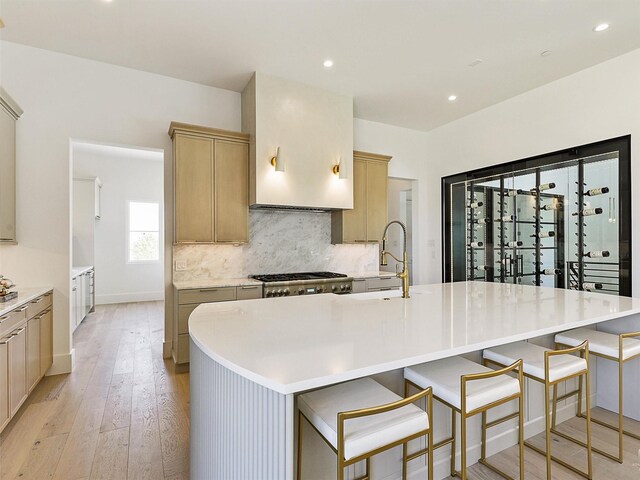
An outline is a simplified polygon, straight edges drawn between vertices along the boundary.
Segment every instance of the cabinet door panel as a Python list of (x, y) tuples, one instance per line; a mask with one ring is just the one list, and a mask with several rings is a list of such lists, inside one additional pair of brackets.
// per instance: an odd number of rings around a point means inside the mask
[(8, 372), (8, 351), (7, 338), (3, 339), (0, 339), (0, 431), (4, 428), (10, 419), (9, 410)]
[(8, 347), (9, 395), (10, 415), (14, 417), (27, 395), (27, 373), (26, 369), (27, 365), (27, 342), (26, 325), (16, 332), (7, 342)]
[(27, 390), (30, 392), (36, 385), (40, 377), (40, 317), (35, 317), (30, 319), (27, 323)]
[(366, 220), (367, 226), (367, 241), (380, 241), (382, 237), (383, 231), (387, 223), (387, 179), (388, 166), (386, 163), (378, 162), (368, 162), (366, 174), (367, 196)]
[(0, 176), (0, 242), (5, 241), (11, 242), (16, 240), (15, 223), (15, 120), (0, 106), (0, 170), (2, 173)]
[(53, 362), (53, 315), (52, 310), (48, 310), (40, 319), (40, 375), (43, 376), (51, 366)]
[(353, 210), (343, 210), (343, 241), (347, 243), (367, 240), (366, 231), (366, 200), (367, 178), (367, 163), (361, 159), (354, 158), (353, 164), (354, 200), (354, 206)]
[(248, 145), (216, 140), (215, 145), (215, 172), (214, 176), (215, 194), (215, 242), (248, 242)]
[(209, 139), (177, 135), (175, 139), (174, 163), (175, 189), (175, 227), (176, 242), (213, 242), (213, 141)]

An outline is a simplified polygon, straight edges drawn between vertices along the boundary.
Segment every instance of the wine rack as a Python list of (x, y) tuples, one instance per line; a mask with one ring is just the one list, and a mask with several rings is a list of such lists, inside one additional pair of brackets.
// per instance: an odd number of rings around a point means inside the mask
[(444, 281), (486, 281), (571, 289), (618, 295), (631, 296), (631, 229), (630, 140), (628, 136), (606, 141), (443, 178), (443, 242), (444, 246), (443, 277)]

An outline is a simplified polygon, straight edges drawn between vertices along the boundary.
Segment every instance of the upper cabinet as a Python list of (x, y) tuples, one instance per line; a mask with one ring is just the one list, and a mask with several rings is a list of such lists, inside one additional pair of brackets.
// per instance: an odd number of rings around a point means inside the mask
[(249, 175), (249, 135), (245, 134), (210, 128), (172, 122), (169, 133), (173, 141), (174, 165), (174, 243), (246, 243), (248, 239)]
[(353, 151), (353, 176), (354, 206), (353, 210), (342, 210), (332, 212), (332, 244), (349, 243), (379, 242), (382, 237), (383, 231), (387, 223), (387, 199), (388, 163), (392, 157), (376, 154)]
[(0, 86), (0, 203), (0, 243), (16, 243), (16, 186), (15, 179), (16, 163), (15, 159), (16, 125), (17, 120), (23, 112)]

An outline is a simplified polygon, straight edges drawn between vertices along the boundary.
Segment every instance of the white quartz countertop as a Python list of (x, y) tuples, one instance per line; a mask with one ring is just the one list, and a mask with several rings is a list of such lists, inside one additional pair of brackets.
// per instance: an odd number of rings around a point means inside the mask
[(316, 295), (204, 304), (196, 308), (189, 319), (189, 332), (195, 344), (215, 361), (252, 381), (283, 394), (289, 394), (421, 363), (461, 354), (640, 313), (640, 299), (558, 289), (484, 282), (460, 282), (411, 287), (411, 299), (401, 299), (399, 290), (347, 295)]
[(17, 287), (14, 289), (18, 292), (18, 296), (11, 301), (0, 303), (0, 318), (12, 310), (19, 307), (44, 294), (52, 290), (52, 287), (21, 288)]
[(74, 266), (71, 271), (72, 273), (72, 278), (74, 278), (84, 273), (85, 273), (94, 268), (93, 266)]
[(263, 282), (250, 278), (222, 278), (220, 279), (205, 279), (182, 281), (173, 281), (174, 287), (179, 290), (186, 289), (213, 288), (244, 286), (258, 286), (263, 285)]

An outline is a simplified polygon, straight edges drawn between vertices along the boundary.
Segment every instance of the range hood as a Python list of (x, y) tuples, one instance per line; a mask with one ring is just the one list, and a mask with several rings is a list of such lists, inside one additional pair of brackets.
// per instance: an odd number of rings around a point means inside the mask
[[(259, 73), (255, 73), (242, 94), (242, 130), (251, 136), (250, 157), (250, 204), (252, 208), (288, 209), (322, 211), (353, 208), (353, 178), (351, 174), (353, 162), (353, 97), (338, 94), (313, 87)], [(334, 166), (339, 163), (339, 174), (334, 173)]]

